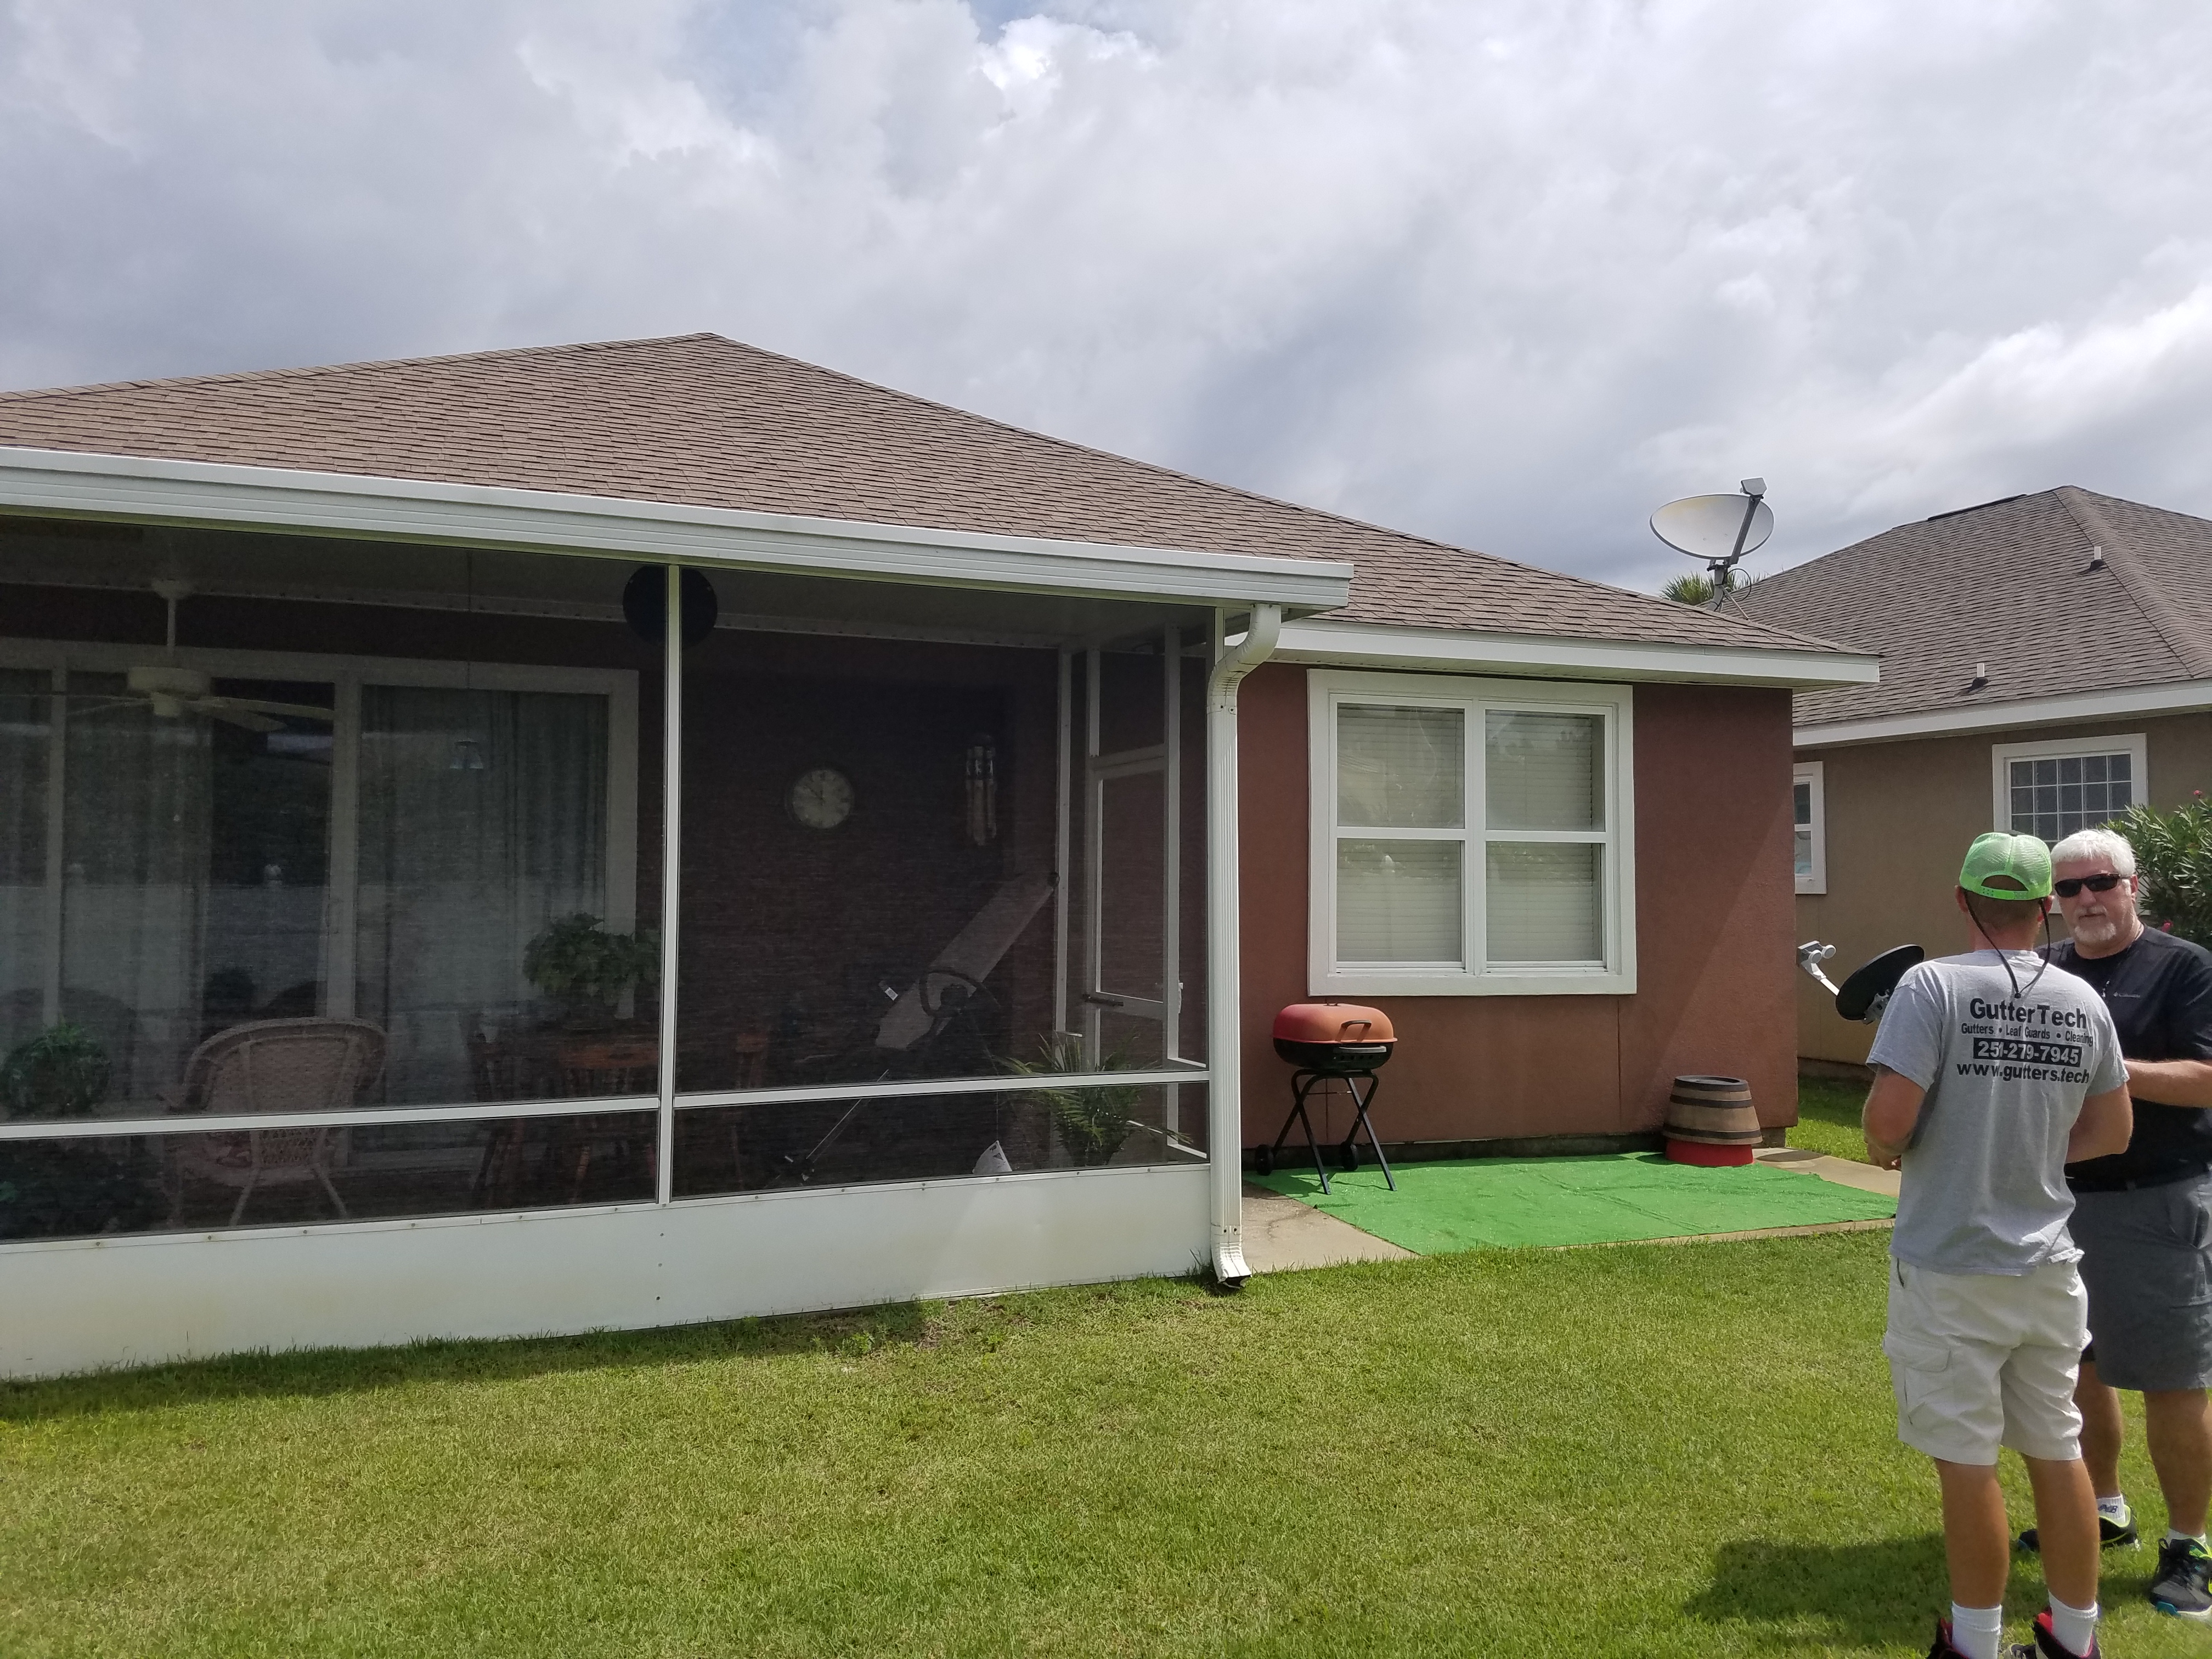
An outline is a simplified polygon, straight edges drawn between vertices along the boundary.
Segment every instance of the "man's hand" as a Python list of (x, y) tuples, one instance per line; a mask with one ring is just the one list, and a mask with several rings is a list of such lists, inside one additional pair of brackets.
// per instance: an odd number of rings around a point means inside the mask
[(1915, 1131), (1926, 1091), (1904, 1076), (1887, 1067), (1877, 1066), (1875, 1080), (1868, 1097), (1863, 1115), (1863, 1128), (1871, 1160), (1878, 1169), (1899, 1169), (1902, 1156)]
[(2148, 1102), (2179, 1107), (2212, 1108), (2212, 1062), (2192, 1060), (2155, 1061), (2129, 1060), (2125, 1062), (2130, 1096), (2140, 1096)]
[(2128, 1088), (2124, 1086), (2087, 1097), (2069, 1137), (2066, 1162), (2070, 1164), (2126, 1151), (2132, 1132), (2132, 1108)]

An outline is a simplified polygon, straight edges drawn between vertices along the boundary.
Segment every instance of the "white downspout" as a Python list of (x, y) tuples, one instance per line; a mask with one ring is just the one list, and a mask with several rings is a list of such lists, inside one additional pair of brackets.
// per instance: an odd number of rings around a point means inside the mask
[(1255, 604), (1245, 635), (1233, 649), (1221, 650), (1209, 678), (1207, 698), (1207, 857), (1209, 1132), (1213, 1272), (1224, 1286), (1239, 1286), (1251, 1274), (1242, 1251), (1241, 997), (1237, 720), (1238, 688), (1244, 676), (1271, 655), (1278, 642), (1283, 611), (1279, 605)]

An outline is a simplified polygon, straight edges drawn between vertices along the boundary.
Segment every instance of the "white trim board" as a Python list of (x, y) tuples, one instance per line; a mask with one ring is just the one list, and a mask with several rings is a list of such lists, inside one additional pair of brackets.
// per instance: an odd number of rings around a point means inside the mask
[(489, 486), (0, 446), (0, 511), (206, 527), (272, 530), (383, 540), (664, 560), (835, 577), (1215, 604), (1271, 602), (1302, 610), (1329, 610), (1346, 602), (1353, 568), (1350, 563), (970, 532)]
[(1826, 723), (1801, 724), (1793, 732), (1793, 744), (1800, 749), (1959, 734), (2127, 716), (2197, 712), (2212, 708), (2212, 681), (2200, 680), (2087, 692), (1964, 709), (1932, 711)]
[(1785, 648), (1725, 647), (1376, 624), (1318, 617), (1285, 623), (1274, 660), (1319, 665), (1620, 681), (1676, 681), (1802, 688), (1876, 683), (1880, 658), (1869, 654)]
[(0, 1376), (32, 1377), (246, 1351), (380, 1345), (434, 1338), (507, 1337), (655, 1326), (1187, 1272), (1208, 1253), (1207, 1168), (1185, 1166), (1050, 1172), (848, 1188), (799, 1188), (677, 1202), (399, 1221), (56, 1241), (14, 1246), (0, 1276)]

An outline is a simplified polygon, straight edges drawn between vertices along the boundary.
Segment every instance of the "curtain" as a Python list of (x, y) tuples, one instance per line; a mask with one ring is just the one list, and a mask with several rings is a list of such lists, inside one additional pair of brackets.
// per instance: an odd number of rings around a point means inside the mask
[(386, 1029), (386, 1097), (393, 1104), (453, 1103), (471, 1098), (468, 1035), (532, 1019), (539, 1000), (522, 974), (526, 945), (553, 919), (580, 912), (605, 916), (607, 703), (604, 696), (365, 686), (362, 727), (356, 1012)]

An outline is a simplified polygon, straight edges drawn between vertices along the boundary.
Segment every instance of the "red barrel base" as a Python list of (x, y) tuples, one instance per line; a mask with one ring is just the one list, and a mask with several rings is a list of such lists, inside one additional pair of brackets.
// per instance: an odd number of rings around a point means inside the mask
[(1703, 1167), (1723, 1167), (1746, 1165), (1755, 1162), (1755, 1148), (1753, 1145), (1722, 1146), (1668, 1138), (1665, 1144), (1665, 1156), (1672, 1161)]

